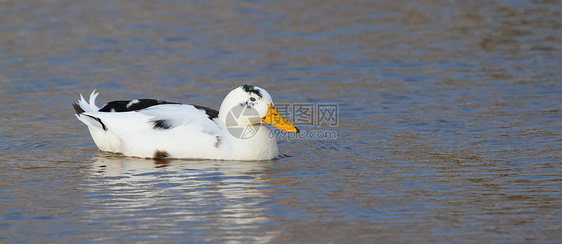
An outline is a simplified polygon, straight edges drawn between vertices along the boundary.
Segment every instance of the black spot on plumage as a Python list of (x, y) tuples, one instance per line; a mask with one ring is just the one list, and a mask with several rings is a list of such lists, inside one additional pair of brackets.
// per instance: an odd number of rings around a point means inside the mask
[(153, 156), (154, 159), (163, 159), (169, 156), (167, 152), (164, 150), (156, 150)]
[(255, 88), (257, 87), (253, 85), (246, 85), (248, 84), (244, 85), (243, 84), (242, 88), (245, 92), (250, 93), (252, 93), (256, 95), (261, 98), (262, 98), (262, 95), (259, 89)]
[(204, 110), (209, 119), (211, 119), (211, 120), (218, 117), (219, 111), (206, 107), (197, 105), (193, 105), (196, 109), (203, 110)]
[(153, 123), (153, 129), (170, 129), (171, 127), (170, 123), (168, 121), (164, 120), (155, 120), (157, 121), (152, 121)]
[(126, 112), (140, 110), (153, 106), (157, 105), (168, 104), (179, 104), (181, 103), (170, 102), (154, 99), (136, 99), (138, 100), (120, 101), (114, 101), (110, 102), (103, 107), (98, 111), (103, 112)]
[(219, 137), (219, 136), (214, 137), (216, 138), (216, 142), (214, 143), (214, 147), (216, 148), (220, 148), (219, 147), (221, 141)]

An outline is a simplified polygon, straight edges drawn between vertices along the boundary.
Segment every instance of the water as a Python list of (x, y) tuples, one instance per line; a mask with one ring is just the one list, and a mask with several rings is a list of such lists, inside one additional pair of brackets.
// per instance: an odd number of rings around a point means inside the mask
[[(562, 6), (555, 1), (311, 1), (230, 2), (130, 1), (2, 1), (0, 10), (0, 240), (8, 242), (277, 242), (559, 242), (562, 236), (562, 136), (562, 44)], [(181, 161), (160, 162), (127, 158), (98, 152), (84, 125), (74, 118), (71, 102), (97, 88), (100, 101), (137, 98), (155, 98), (199, 104), (217, 108), (228, 90), (245, 83), (257, 84), (269, 90), (277, 104), (338, 104), (337, 127), (315, 123), (300, 126), (305, 131), (336, 131), (337, 139), (279, 139), (280, 153), (288, 155), (277, 160), (263, 162)]]

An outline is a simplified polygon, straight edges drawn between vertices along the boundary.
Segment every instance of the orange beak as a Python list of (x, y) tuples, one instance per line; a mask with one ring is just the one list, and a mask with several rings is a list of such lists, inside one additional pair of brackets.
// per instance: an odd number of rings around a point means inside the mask
[(261, 119), (263, 121), (262, 122), (270, 124), (280, 129), (281, 130), (288, 132), (293, 132), (298, 133), (300, 130), (295, 126), (294, 126), (284, 118), (280, 115), (277, 108), (268, 104), (268, 108), (267, 115)]

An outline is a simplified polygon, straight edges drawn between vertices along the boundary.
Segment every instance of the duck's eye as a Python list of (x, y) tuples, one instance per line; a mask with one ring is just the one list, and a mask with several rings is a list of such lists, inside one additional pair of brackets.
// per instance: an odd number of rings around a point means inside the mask
[(257, 100), (253, 97), (252, 97), (249, 99), (253, 102)]

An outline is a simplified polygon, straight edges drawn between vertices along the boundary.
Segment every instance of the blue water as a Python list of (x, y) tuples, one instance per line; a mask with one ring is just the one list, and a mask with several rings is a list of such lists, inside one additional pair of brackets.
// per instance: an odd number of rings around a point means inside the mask
[[(562, 7), (554, 1), (466, 1), (448, 2), (422, 1), (324, 1), (214, 2), (200, 1), (39, 2), (26, 0), (0, 3), (0, 233), (1, 242), (249, 242), (254, 243), (315, 242), (536, 242), (557, 243), (562, 237), (562, 153), (562, 51)], [(306, 133), (323, 133), (330, 138), (291, 138), (279, 133), (280, 159), (258, 162), (180, 160), (162, 161), (129, 158), (98, 152), (84, 125), (74, 118), (71, 103), (97, 89), (100, 103), (118, 99), (153, 98), (217, 107), (230, 89), (242, 84), (256, 84), (268, 89), (277, 104), (299, 105), (336, 105), (336, 124), (302, 121), (295, 123)]]

